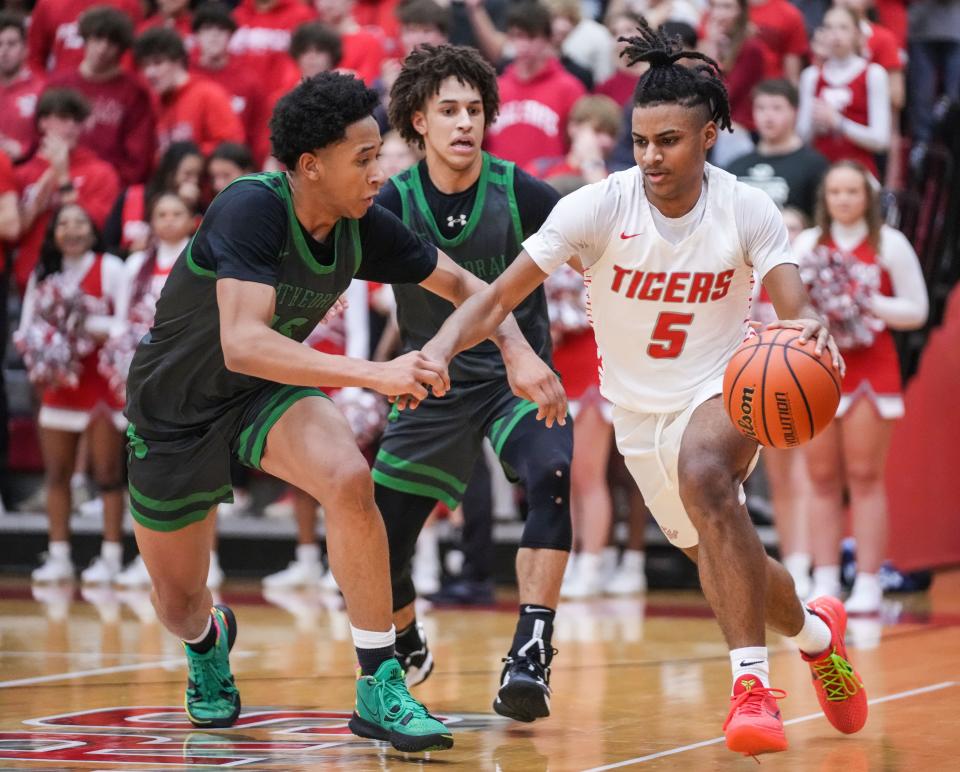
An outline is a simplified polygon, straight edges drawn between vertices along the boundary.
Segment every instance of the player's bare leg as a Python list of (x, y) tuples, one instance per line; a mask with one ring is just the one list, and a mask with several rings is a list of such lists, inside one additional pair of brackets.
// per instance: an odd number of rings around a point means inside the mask
[(358, 736), (389, 741), (399, 751), (437, 750), (452, 747), (453, 740), (447, 729), (406, 692), (404, 674), (396, 657), (386, 529), (374, 499), (374, 488), (368, 465), (359, 450), (349, 425), (331, 401), (319, 396), (300, 399), (285, 412), (269, 432), (261, 468), (314, 497), (325, 509), (330, 567), (344, 597), (360, 667), (355, 711), (348, 726)]
[(519, 591), (519, 600), (521, 604), (535, 604), (554, 609), (559, 601), (560, 587), (570, 552), (550, 549), (540, 549), (522, 548), (518, 550), (516, 563)]

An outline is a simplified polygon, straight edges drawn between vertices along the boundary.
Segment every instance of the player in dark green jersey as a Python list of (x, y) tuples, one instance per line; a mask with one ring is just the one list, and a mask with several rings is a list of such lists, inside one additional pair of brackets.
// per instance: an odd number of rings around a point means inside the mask
[[(411, 562), (417, 536), (437, 499), (455, 508), (463, 494), (485, 436), (489, 439), (509, 476), (526, 486), (528, 512), (516, 564), (520, 596), (519, 619), (493, 707), (498, 713), (523, 722), (549, 716), (551, 636), (560, 587), (571, 544), (569, 472), (572, 452), (572, 424), (548, 426), (537, 420), (537, 406), (515, 395), (503, 355), (487, 340), (457, 356), (450, 365), (451, 389), (443, 398), (429, 397), (413, 412), (393, 412), (374, 466), (375, 496), (386, 523), (390, 549), (398, 655), (407, 672), (408, 686), (427, 678), (434, 662), (415, 617)], [(416, 233), (435, 244), (460, 265), (490, 283), (503, 272), (520, 251), (523, 240), (538, 230), (560, 196), (554, 189), (507, 162), (480, 151), (485, 128), (496, 117), (499, 102), (495, 72), (474, 48), (421, 46), (408, 56), (391, 92), (390, 121), (404, 138), (425, 148), (425, 160), (389, 180), (377, 201), (398, 215)], [(454, 306), (414, 285), (396, 286), (398, 322), (405, 350), (416, 350), (436, 334)], [(531, 294), (516, 310), (516, 318), (526, 339), (548, 365), (551, 361), (550, 326), (543, 289)]]
[[(386, 282), (419, 284), (457, 304), (485, 285), (373, 203), (383, 179), (377, 159), (381, 138), (372, 114), (378, 96), (351, 76), (327, 73), (303, 82), (279, 102), (271, 121), (272, 150), (289, 171), (240, 177), (215, 199), (198, 231), (176, 263), (159, 300), (155, 324), (136, 351), (128, 382), (129, 488), (138, 546), (153, 581), (155, 606), (163, 624), (184, 641), (189, 667), (186, 707), (191, 721), (201, 727), (231, 726), (240, 712), (240, 698), (227, 660), (238, 626), (227, 607), (213, 607), (205, 584), (215, 505), (232, 499), (229, 472), (230, 456), (282, 479), (314, 496), (325, 507), (331, 565), (345, 599), (361, 671), (351, 729), (361, 736), (390, 741), (399, 750), (447, 749), (453, 742), (448, 730), (407, 693), (402, 670), (395, 657), (386, 538), (368, 470), (344, 418), (317, 387), (362, 386), (415, 403), (449, 387), (439, 368), (415, 351), (385, 364), (319, 353), (301, 344), (354, 277)], [(499, 345), (510, 351), (520, 385), (552, 420), (565, 414), (563, 391), (511, 320), (495, 335)]]

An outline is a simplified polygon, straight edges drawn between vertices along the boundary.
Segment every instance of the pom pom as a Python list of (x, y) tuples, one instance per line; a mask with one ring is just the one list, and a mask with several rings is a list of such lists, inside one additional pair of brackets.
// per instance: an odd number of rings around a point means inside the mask
[(879, 293), (880, 279), (880, 270), (878, 266), (864, 263), (848, 253), (821, 244), (800, 260), (800, 276), (807, 288), (812, 304), (826, 320), (837, 344), (842, 349), (868, 348), (875, 339), (876, 333), (884, 329), (885, 324), (870, 312), (872, 297)]
[(378, 439), (386, 423), (387, 413), (386, 400), (380, 395), (357, 387), (348, 387), (336, 392), (332, 398), (334, 403), (343, 414), (351, 428), (361, 449), (365, 449)]
[(547, 297), (551, 331), (555, 342), (561, 341), (564, 336), (581, 332), (591, 327), (587, 312), (587, 294), (583, 277), (570, 267), (564, 265), (550, 275), (544, 285)]

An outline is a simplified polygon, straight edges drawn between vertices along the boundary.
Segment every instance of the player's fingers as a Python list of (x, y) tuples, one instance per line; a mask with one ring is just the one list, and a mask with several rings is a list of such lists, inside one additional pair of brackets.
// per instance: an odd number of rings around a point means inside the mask
[(434, 361), (420, 354), (417, 361), (418, 366), (435, 374), (439, 380), (435, 384), (431, 381), (434, 386), (434, 392), (441, 395), (447, 392), (450, 388), (450, 380), (447, 366), (439, 362)]
[(414, 375), (419, 385), (432, 387), (434, 393), (439, 394), (443, 392), (443, 380), (439, 373), (429, 369), (420, 367), (415, 370)]
[(421, 401), (428, 396), (428, 392), (426, 386), (419, 382), (413, 382), (409, 388), (408, 397), (412, 397), (418, 401)]
[(799, 337), (799, 342), (803, 344), (810, 340), (817, 332), (821, 326), (819, 322), (815, 320), (810, 320), (805, 322), (799, 322), (801, 333)]
[(789, 320), (777, 319), (767, 325), (765, 329), (803, 329), (803, 324), (796, 320)]
[(825, 347), (830, 336), (829, 330), (825, 327), (821, 327), (817, 335), (817, 341), (815, 349), (815, 353), (819, 356)]

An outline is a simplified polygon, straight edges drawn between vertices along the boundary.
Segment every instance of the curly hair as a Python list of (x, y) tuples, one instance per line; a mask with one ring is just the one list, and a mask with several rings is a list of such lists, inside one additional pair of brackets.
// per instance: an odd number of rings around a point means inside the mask
[(300, 156), (328, 146), (344, 139), (348, 126), (372, 115), (379, 102), (378, 94), (354, 76), (335, 72), (325, 72), (303, 81), (279, 100), (270, 119), (270, 137), (274, 156), (290, 169), (295, 167)]
[[(715, 60), (697, 51), (684, 50), (678, 38), (669, 38), (664, 32), (653, 30), (645, 19), (641, 19), (636, 36), (620, 37), (618, 41), (628, 43), (621, 54), (631, 66), (639, 62), (647, 62), (650, 68), (638, 79), (633, 98), (634, 106), (642, 106), (675, 103), (687, 107), (698, 107), (704, 109), (710, 120), (714, 121), (720, 129), (732, 130), (729, 98), (721, 77), (721, 69)], [(699, 64), (688, 66), (678, 63), (682, 59), (697, 60)]]
[(496, 74), (491, 66), (476, 49), (470, 47), (446, 45), (436, 46), (425, 44), (418, 47), (408, 55), (392, 88), (388, 119), (404, 140), (424, 148), (424, 139), (413, 126), (413, 117), (416, 112), (424, 110), (429, 99), (438, 94), (442, 83), (449, 77), (455, 77), (461, 83), (476, 88), (481, 96), (486, 126), (490, 126), (496, 118), (500, 105)]

